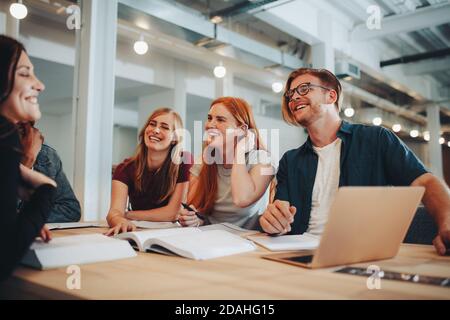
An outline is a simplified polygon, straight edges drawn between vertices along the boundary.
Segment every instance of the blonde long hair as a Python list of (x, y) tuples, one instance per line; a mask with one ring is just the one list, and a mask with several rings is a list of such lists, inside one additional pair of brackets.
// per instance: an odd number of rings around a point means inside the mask
[[(139, 134), (139, 142), (135, 154), (130, 160), (135, 162), (135, 188), (139, 193), (150, 190), (154, 202), (160, 203), (168, 199), (174, 192), (177, 181), (181, 160), (181, 138), (176, 135), (178, 130), (183, 128), (182, 120), (179, 114), (170, 108), (159, 108), (150, 115)], [(144, 134), (151, 120), (163, 114), (169, 114), (173, 116), (174, 122), (174, 141), (171, 145), (167, 156), (162, 165), (153, 175), (151, 186), (146, 178), (149, 171), (147, 160), (149, 151), (145, 143)]]

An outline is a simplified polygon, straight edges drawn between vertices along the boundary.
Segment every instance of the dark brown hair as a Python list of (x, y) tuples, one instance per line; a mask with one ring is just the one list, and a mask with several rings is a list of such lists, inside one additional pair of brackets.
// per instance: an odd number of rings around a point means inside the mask
[[(337, 97), (335, 104), (339, 112), (340, 108), (339, 103), (342, 90), (342, 86), (337, 78), (333, 73), (328, 70), (324, 69), (300, 68), (295, 70), (290, 74), (286, 83), (284, 93), (289, 90), (292, 82), (296, 78), (301, 75), (309, 74), (319, 79), (321, 84), (332, 89), (336, 91)], [(282, 115), (284, 120), (288, 123), (294, 125), (299, 125), (297, 122), (288, 105), (289, 102), (283, 93), (282, 104)]]
[[(14, 87), (15, 77), (15, 71), (20, 57), (22, 52), (26, 52), (25, 48), (21, 43), (14, 39), (4, 35), (0, 35), (0, 106), (8, 98), (12, 91)], [(4, 138), (9, 135), (16, 130), (16, 126), (11, 124), (12, 123), (8, 123), (0, 126), (0, 139)]]
[(22, 52), (26, 52), (25, 48), (21, 43), (14, 39), (3, 35), (0, 35), (0, 99), (0, 104), (4, 102), (8, 98), (11, 93), (14, 86), (15, 78), (15, 71), (20, 57)]

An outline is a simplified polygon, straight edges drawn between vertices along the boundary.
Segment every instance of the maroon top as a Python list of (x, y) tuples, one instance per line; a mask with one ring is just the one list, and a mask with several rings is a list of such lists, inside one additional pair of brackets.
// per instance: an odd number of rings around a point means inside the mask
[[(164, 201), (159, 203), (153, 199), (151, 187), (147, 188), (141, 193), (136, 190), (134, 185), (135, 177), (135, 161), (131, 161), (131, 159), (127, 159), (117, 166), (112, 179), (117, 180), (127, 185), (129, 198), (132, 210), (148, 210), (162, 207), (168, 204), (170, 197)], [(192, 155), (184, 151), (182, 155), (183, 162), (180, 166), (178, 174), (177, 183), (181, 183), (189, 181), (191, 167), (193, 162)], [(159, 182), (153, 180), (155, 171), (148, 171), (143, 174), (145, 175), (144, 180), (149, 185)]]

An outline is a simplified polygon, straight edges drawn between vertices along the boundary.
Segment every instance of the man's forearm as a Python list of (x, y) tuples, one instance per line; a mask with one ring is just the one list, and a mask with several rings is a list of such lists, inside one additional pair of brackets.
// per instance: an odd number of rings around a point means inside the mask
[(420, 177), (411, 185), (416, 186), (424, 186), (426, 190), (422, 201), (425, 206), (427, 210), (434, 218), (437, 224), (439, 229), (450, 229), (450, 196), (448, 188), (434, 176), (427, 174), (426, 176)]

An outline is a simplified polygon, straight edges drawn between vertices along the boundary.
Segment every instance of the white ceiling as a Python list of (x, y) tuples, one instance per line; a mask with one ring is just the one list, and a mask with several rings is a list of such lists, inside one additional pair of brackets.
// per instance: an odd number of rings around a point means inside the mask
[[(72, 106), (74, 67), (41, 59), (31, 57), (37, 77), (45, 84), (46, 88), (39, 98), (40, 106), (43, 112), (48, 114), (59, 115), (71, 113)], [(139, 97), (156, 93), (165, 90), (165, 88), (119, 77), (115, 78), (115, 104), (125, 108), (132, 108), (132, 102), (136, 102), (134, 106), (137, 106), (137, 101)]]

